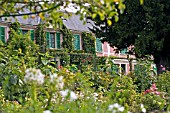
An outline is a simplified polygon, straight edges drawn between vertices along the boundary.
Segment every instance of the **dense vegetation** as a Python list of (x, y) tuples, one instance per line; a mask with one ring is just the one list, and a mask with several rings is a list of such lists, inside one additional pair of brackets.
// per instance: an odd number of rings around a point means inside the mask
[(168, 0), (159, 0), (155, 1), (149, 0), (145, 0), (144, 4), (140, 6), (140, 3), (135, 0), (126, 0), (125, 2), (126, 8), (124, 11), (124, 13), (119, 15), (119, 21), (116, 23), (114, 17), (111, 18), (112, 24), (111, 26), (107, 25), (107, 19), (102, 20), (101, 21), (100, 16), (96, 16), (99, 18), (91, 19), (95, 21), (95, 25), (93, 29), (91, 29), (96, 36), (101, 38), (103, 42), (104, 41), (108, 41), (111, 46), (115, 46), (120, 50), (128, 47), (133, 45), (133, 47), (129, 53), (130, 54), (134, 54), (134, 52), (137, 57), (144, 57), (147, 55), (153, 55), (155, 63), (157, 64), (158, 72), (160, 72), (160, 65), (161, 65), (165, 66), (169, 71), (170, 57), (169, 58), (170, 54), (169, 48), (170, 42), (169, 43), (170, 31), (170, 12), (169, 14), (170, 8), (170, 1)]
[[(15, 38), (11, 38), (10, 42), (5, 46), (2, 42), (0, 45), (0, 81), (1, 85), (0, 94), (0, 111), (7, 113), (13, 112), (22, 113), (26, 112), (35, 113), (63, 112), (76, 113), (94, 113), (98, 112), (102, 113), (119, 112), (125, 113), (132, 112), (149, 112), (153, 111), (164, 112), (169, 110), (169, 91), (169, 79), (170, 73), (168, 72), (161, 74), (163, 75), (156, 76), (151, 69), (150, 61), (148, 60), (140, 61), (135, 71), (127, 75), (119, 75), (116, 71), (109, 66), (114, 67), (114, 64), (109, 64), (101, 63), (104, 65), (98, 64), (98, 68), (94, 71), (92, 65), (84, 64), (84, 69), (80, 72), (75, 65), (68, 65), (59, 69), (52, 67), (49, 59), (53, 57), (46, 53), (41, 53), (41, 60), (38, 56), (39, 47), (35, 43), (31, 41), (29, 33), (24, 35), (13, 32), (12, 33)], [(24, 42), (25, 46), (22, 46)]]

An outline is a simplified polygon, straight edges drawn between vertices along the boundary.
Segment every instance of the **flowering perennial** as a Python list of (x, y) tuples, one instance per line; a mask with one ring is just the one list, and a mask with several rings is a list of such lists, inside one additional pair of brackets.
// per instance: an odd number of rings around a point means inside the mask
[(156, 84), (152, 84), (152, 85), (149, 90), (148, 88), (144, 93), (145, 94), (149, 93), (159, 95), (162, 93), (157, 91), (158, 87), (157, 89)]
[(29, 68), (28, 70), (27, 68), (26, 72), (25, 70), (26, 74), (24, 78), (24, 81), (27, 83), (32, 83), (43, 84), (44, 82), (44, 76), (46, 76), (42, 74), (40, 69)]
[(49, 110), (45, 110), (45, 111), (42, 112), (44, 113), (53, 113)]
[[(78, 97), (77, 96), (73, 91), (69, 91), (68, 89), (64, 90), (64, 91), (60, 91), (60, 93), (62, 97), (67, 97), (69, 95), (70, 96), (70, 101), (74, 101), (74, 100), (77, 100)], [(69, 94), (70, 94), (70, 95)]]
[(143, 113), (146, 113), (146, 109), (145, 109), (143, 104), (141, 104), (141, 109)]
[(108, 110), (111, 111), (113, 112), (111, 113), (122, 112), (123, 112), (125, 108), (117, 103), (114, 104), (110, 105), (109, 104)]
[(56, 85), (56, 87), (60, 89), (63, 89), (64, 85), (63, 78), (63, 76), (59, 76), (56, 74), (52, 74), (54, 75), (50, 75), (50, 79), (51, 83), (57, 84)]

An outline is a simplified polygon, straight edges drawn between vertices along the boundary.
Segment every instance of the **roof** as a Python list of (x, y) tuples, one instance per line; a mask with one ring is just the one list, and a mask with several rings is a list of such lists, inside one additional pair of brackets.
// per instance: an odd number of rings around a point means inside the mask
[[(82, 31), (90, 32), (89, 27), (91, 28), (92, 26), (91, 24), (86, 22), (84, 25), (83, 20), (80, 20), (80, 15), (71, 14), (73, 15), (69, 18), (68, 19), (64, 19), (63, 21), (64, 25), (69, 29), (75, 31), (79, 31), (84, 32)], [(29, 15), (29, 18), (25, 19), (24, 20), (23, 16), (19, 16), (15, 18), (20, 22), (18, 23), (20, 23), (24, 25), (38, 25), (41, 21), (40, 17), (38, 15), (34, 17), (36, 18), (31, 18), (31, 15)], [(6, 21), (5, 17), (3, 17), (2, 20), (2, 22), (15, 22), (16, 20), (12, 17), (8, 17)], [(25, 12), (29, 12), (29, 10), (25, 10)]]
[(84, 25), (83, 20), (80, 20), (80, 15), (75, 15), (74, 13), (71, 17), (65, 20), (63, 20), (64, 26), (65, 24), (67, 28), (71, 30), (79, 31), (83, 31), (90, 32), (89, 28), (93, 27), (92, 26), (91, 24), (86, 22)]

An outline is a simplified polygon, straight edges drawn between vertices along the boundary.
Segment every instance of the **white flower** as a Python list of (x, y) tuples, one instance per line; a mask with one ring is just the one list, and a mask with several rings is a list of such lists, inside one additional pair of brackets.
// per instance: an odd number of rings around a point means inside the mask
[(58, 82), (62, 82), (63, 80), (63, 76), (59, 76), (58, 78)]
[(57, 85), (56, 86), (56, 87), (62, 89), (63, 89), (64, 85), (63, 78), (63, 76), (59, 76), (56, 74), (52, 74), (54, 75), (50, 75), (50, 82)]
[(76, 94), (72, 91), (70, 93), (70, 101), (76, 100), (78, 98)]
[(93, 93), (93, 94), (96, 98), (98, 95), (98, 93)]
[(125, 108), (117, 103), (111, 105), (109, 105), (108, 110), (113, 112), (114, 113), (115, 112), (115, 108), (116, 109), (121, 112), (123, 112)]
[(146, 113), (146, 109), (144, 108), (142, 108), (142, 112), (145, 113)]
[(67, 89), (63, 91), (60, 91), (60, 94), (64, 97), (66, 97), (68, 94), (69, 90)]
[(111, 111), (112, 111), (114, 107), (113, 103), (112, 105), (109, 105), (108, 110)]
[(121, 106), (117, 103), (116, 103), (112, 105), (116, 108), (119, 108)]
[(141, 108), (144, 108), (144, 106), (145, 105), (141, 104)]
[(42, 112), (44, 113), (53, 113), (49, 110), (45, 110), (45, 111)]
[(146, 109), (145, 109), (143, 104), (141, 104), (141, 108), (143, 113), (146, 113)]
[(54, 78), (55, 80), (58, 76), (58, 75), (54, 73), (53, 75), (50, 75), (50, 81), (53, 82), (54, 82)]
[(39, 84), (43, 84), (44, 82), (44, 76), (46, 76), (42, 74), (40, 69), (36, 69), (30, 68), (25, 71), (26, 73), (25, 78), (24, 76), (24, 80), (26, 83), (30, 83), (35, 82)]
[(124, 107), (119, 107), (118, 110), (122, 112), (124, 111)]
[(116, 110), (113, 110), (112, 113), (116, 113)]
[(128, 111), (127, 113), (133, 113), (129, 111)]
[(58, 83), (57, 87), (60, 87), (58, 88), (63, 89), (64, 85), (64, 82), (59, 82), (61, 83)]

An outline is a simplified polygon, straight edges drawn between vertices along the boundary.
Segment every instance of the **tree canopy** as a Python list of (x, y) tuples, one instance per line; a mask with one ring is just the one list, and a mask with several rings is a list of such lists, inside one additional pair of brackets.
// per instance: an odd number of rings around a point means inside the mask
[(95, 20), (95, 25), (93, 29), (91, 29), (97, 36), (98, 37), (102, 38), (102, 41), (106, 41), (110, 43), (111, 46), (115, 46), (119, 49), (122, 49), (127, 47), (131, 45), (134, 45), (134, 51), (137, 57), (142, 57), (146, 55), (153, 55), (155, 59), (155, 63), (158, 64), (163, 64), (169, 66), (169, 62), (168, 60), (170, 57), (170, 39), (169, 41), (170, 33), (170, 1), (168, 0), (158, 0), (154, 1), (150, 0), (145, 0), (144, 4), (142, 6), (138, 1), (134, 0), (126, 0), (125, 3), (126, 8), (123, 14), (119, 15), (119, 21), (117, 22), (114, 21), (114, 18), (111, 19), (113, 24), (111, 26), (107, 25), (107, 22), (105, 18), (102, 22), (99, 18), (93, 19), (94, 22)]
[[(125, 8), (124, 1), (125, 0), (29, 0), (14, 0), (10, 1), (6, 0), (0, 0), (0, 18), (3, 17), (13, 17), (22, 16), (25, 18), (31, 17), (34, 18), (37, 16), (38, 16), (48, 25), (50, 24), (56, 27), (59, 23), (59, 25), (62, 24), (62, 20), (63, 18), (67, 18), (70, 14), (70, 12), (68, 15), (67, 9), (64, 14), (62, 10), (70, 6), (68, 5), (73, 5), (70, 7), (77, 9), (77, 14), (78, 14), (82, 15), (80, 19), (84, 20), (84, 17), (89, 17), (96, 18), (96, 15), (100, 15), (100, 19), (102, 20), (106, 18), (107, 18), (109, 26), (111, 23), (110, 18), (113, 17), (115, 18), (115, 21), (118, 21), (118, 12), (124, 13), (123, 12)], [(119, 3), (119, 7), (116, 8), (115, 5)], [(143, 0), (139, 0), (141, 1)]]

